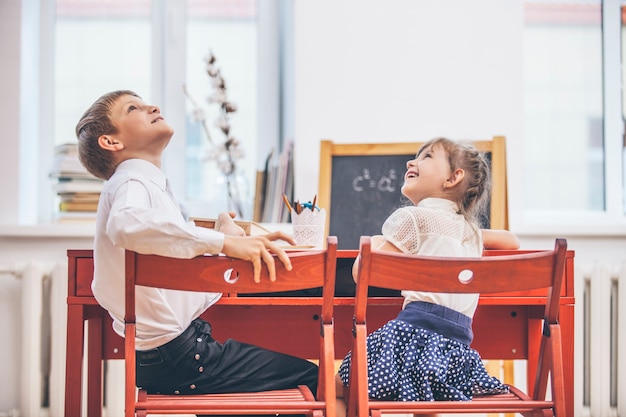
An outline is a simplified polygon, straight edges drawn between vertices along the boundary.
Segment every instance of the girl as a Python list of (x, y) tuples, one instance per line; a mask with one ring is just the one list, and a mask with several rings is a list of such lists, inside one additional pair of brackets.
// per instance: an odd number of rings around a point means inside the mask
[[(479, 294), (443, 294), (403, 291), (404, 300), (403, 309), (398, 316), (367, 337), (368, 365), (368, 388), (370, 398), (399, 401), (467, 400), (476, 394), (506, 392), (507, 388), (497, 379), (488, 375), (478, 353), (469, 346), (472, 340), (471, 320), (478, 304)], [(372, 246), (377, 249), (413, 254), (458, 257), (481, 257), (485, 241), (492, 248), (518, 248), (517, 238), (511, 232), (486, 230), (481, 233), (476, 219), (487, 202), (490, 188), (490, 170), (484, 155), (471, 145), (460, 144), (444, 138), (437, 138), (426, 143), (419, 150), (415, 159), (408, 161), (402, 192), (414, 205), (397, 209), (382, 225), (382, 236), (373, 236)], [(338, 396), (342, 397), (344, 389), (348, 384), (350, 356), (349, 352), (341, 365), (336, 378)], [(337, 410), (345, 413), (345, 401), (340, 397)], [(353, 268), (353, 277), (357, 277), (358, 257)]]

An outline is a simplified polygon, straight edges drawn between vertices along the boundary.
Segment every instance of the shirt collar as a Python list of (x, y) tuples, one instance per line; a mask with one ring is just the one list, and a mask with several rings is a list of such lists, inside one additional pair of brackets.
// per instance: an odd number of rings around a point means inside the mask
[(116, 172), (123, 170), (131, 171), (139, 174), (145, 177), (154, 183), (165, 192), (167, 185), (167, 180), (165, 175), (161, 169), (146, 160), (140, 159), (129, 159), (121, 162), (116, 168)]
[(437, 198), (433, 197), (431, 198), (427, 198), (421, 201), (416, 205), (419, 207), (432, 208), (443, 209), (451, 211), (458, 213), (458, 205), (454, 202), (450, 200), (442, 198)]

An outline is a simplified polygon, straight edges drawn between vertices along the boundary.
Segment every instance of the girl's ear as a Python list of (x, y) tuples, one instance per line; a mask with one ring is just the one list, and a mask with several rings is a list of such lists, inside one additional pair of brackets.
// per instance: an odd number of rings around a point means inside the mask
[(446, 180), (444, 188), (451, 188), (453, 187), (462, 181), (465, 175), (465, 171), (463, 169), (457, 168), (447, 180)]
[(113, 137), (109, 135), (101, 135), (98, 139), (98, 143), (100, 147), (106, 150), (113, 151), (118, 151), (124, 149), (124, 144), (119, 141)]

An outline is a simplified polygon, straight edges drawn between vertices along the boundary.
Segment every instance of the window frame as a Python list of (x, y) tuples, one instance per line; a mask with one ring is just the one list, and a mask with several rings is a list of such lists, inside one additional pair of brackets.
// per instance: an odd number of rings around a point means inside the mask
[[(549, 210), (528, 210), (523, 206), (524, 202), (520, 201), (521, 207), (511, 207), (511, 229), (521, 235), (549, 236), (561, 234), (587, 236), (617, 236), (626, 234), (626, 203), (624, 199), (625, 194), (622, 173), (623, 166), (626, 162), (621, 159), (624, 153), (623, 142), (624, 126), (622, 104), (621, 89), (613, 86), (622, 86), (621, 61), (621, 0), (602, 0), (602, 42), (603, 114), (604, 143), (603, 148), (604, 165), (605, 211), (581, 210), (577, 211)], [(509, 173), (509, 177), (513, 175), (520, 175), (517, 173)], [(567, 172), (559, 173), (567, 177)], [(577, 169), (574, 165), (571, 169)]]

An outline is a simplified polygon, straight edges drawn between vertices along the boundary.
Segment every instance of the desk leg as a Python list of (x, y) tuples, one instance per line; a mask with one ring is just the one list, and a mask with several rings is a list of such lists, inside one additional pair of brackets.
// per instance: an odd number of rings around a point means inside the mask
[(80, 305), (68, 305), (67, 324), (66, 370), (65, 397), (65, 417), (75, 417), (81, 415), (82, 377), (83, 348), (84, 344), (84, 306)]
[(87, 391), (87, 404), (89, 417), (101, 417), (103, 405), (103, 375), (102, 371), (103, 365), (103, 314), (100, 310), (98, 314), (88, 320), (88, 355), (87, 359), (88, 379), (89, 381)]
[(566, 407), (566, 415), (573, 415), (574, 411), (574, 324), (574, 305), (560, 305), (559, 320), (561, 326), (563, 357), (563, 362), (565, 385)]
[[(535, 378), (540, 350), (543, 320), (543, 319), (537, 319), (529, 313), (528, 326), (528, 340), (527, 379), (527, 392), (532, 395), (535, 384)], [(543, 314), (543, 308), (542, 310), (540, 314)]]

